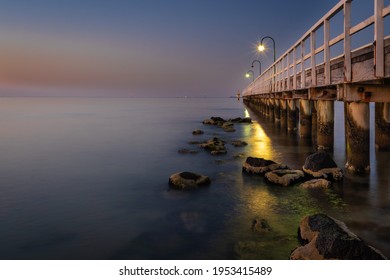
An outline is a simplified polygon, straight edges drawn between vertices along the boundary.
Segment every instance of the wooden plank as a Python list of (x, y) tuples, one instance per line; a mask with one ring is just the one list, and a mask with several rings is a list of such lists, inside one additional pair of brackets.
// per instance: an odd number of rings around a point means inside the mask
[(332, 46), (336, 44), (344, 39), (344, 33), (340, 34), (336, 37), (330, 40), (329, 42), (329, 46)]
[(345, 2), (344, 7), (344, 60), (344, 81), (347, 82), (351, 82), (352, 78), (351, 54), (351, 37), (350, 33), (351, 25), (351, 2)]
[(374, 39), (376, 44), (375, 47), (375, 55), (374, 59), (375, 67), (375, 76), (381, 78), (385, 77), (384, 76), (384, 21), (382, 16), (382, 12), (384, 7), (384, 0), (375, 0), (374, 11), (375, 22), (374, 33)]
[(316, 76), (315, 65), (316, 67), (315, 58), (315, 38), (316, 34), (315, 31), (313, 31), (310, 36), (311, 48), (311, 86), (314, 87), (316, 86)]
[(374, 16), (371, 16), (362, 22), (352, 27), (351, 26), (350, 35), (352, 35), (368, 27), (373, 24), (374, 24)]
[(327, 18), (324, 22), (324, 53), (325, 73), (325, 85), (329, 85), (331, 80), (330, 77), (330, 49), (329, 45), (330, 33), (330, 23), (328, 19)]
[(388, 5), (388, 6), (384, 8), (382, 13), (382, 17), (385, 17), (390, 14), (390, 5)]

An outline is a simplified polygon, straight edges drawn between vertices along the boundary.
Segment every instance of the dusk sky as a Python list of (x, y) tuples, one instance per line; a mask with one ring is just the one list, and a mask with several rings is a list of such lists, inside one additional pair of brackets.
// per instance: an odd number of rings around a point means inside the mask
[[(92, 95), (107, 96), (230, 96), (249, 83), (244, 75), (254, 59), (261, 59), (264, 69), (271, 63), (272, 51), (257, 55), (255, 47), (260, 38), (267, 35), (274, 37), (278, 55), (282, 54), (331, 8), (339, 0), (287, 0), (283, 1), (241, 0), (109, 0), (0, 0), (0, 96)], [(353, 9), (357, 16), (354, 23), (365, 19), (365, 5), (373, 0), (354, 0)], [(258, 63), (253, 70), (258, 74)]]

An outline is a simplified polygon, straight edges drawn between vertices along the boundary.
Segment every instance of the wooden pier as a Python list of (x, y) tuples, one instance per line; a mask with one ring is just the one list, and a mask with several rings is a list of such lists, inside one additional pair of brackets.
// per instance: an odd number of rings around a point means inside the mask
[[(341, 0), (313, 26), (266, 70), (243, 90), (243, 98), (245, 103), (257, 106), (258, 110), (265, 114), (273, 121), (291, 133), (298, 131), (302, 138), (311, 137), (312, 133), (317, 133), (318, 149), (332, 150), (334, 138), (334, 101), (343, 101), (345, 118), (347, 159), (346, 166), (347, 170), (357, 173), (368, 173), (370, 168), (369, 155), (369, 109), (369, 102), (375, 102), (375, 145), (378, 150), (390, 150), (390, 36), (385, 37), (384, 30), (385, 17), (390, 15), (390, 6), (384, 6), (384, 0), (372, 0), (374, 14), (355, 26), (351, 26), (351, 10), (352, 0)], [(373, 25), (372, 43), (351, 50), (351, 36)], [(330, 20), (341, 13), (343, 17), (343, 33), (331, 39)], [(329, 49), (333, 46), (341, 48), (342, 55), (331, 58)], [(323, 45), (316, 47), (316, 36), (320, 29), (323, 34)], [(322, 62), (316, 64), (316, 56), (324, 57)], [(310, 44), (310, 50), (306, 51), (305, 44)], [(298, 119), (299, 128), (295, 127)]]

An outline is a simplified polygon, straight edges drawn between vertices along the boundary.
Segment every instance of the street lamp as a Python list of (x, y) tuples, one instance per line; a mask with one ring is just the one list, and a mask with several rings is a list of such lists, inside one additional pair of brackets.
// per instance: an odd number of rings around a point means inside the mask
[(249, 72), (250, 73), (252, 73), (252, 78), (254, 82), (254, 71), (250, 70), (248, 70), (245, 76), (247, 77), (245, 78), (249, 78), (250, 76)]
[(258, 45), (258, 49), (261, 53), (262, 52), (265, 50), (265, 46), (263, 44), (263, 40), (266, 39), (271, 39), (273, 42), (274, 59), (274, 63), (276, 60), (276, 54), (275, 41), (272, 37), (268, 36), (266, 36), (262, 38), (259, 47)]
[(251, 67), (253, 68), (254, 66), (254, 62), (258, 62), (259, 64), (259, 75), (261, 75), (261, 62), (258, 60), (253, 60), (252, 63)]

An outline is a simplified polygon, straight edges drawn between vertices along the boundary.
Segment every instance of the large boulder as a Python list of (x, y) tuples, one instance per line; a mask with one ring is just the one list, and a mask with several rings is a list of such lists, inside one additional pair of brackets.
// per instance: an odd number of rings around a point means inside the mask
[(288, 169), (287, 165), (279, 164), (271, 160), (263, 159), (265, 158), (248, 157), (243, 165), (242, 170), (247, 173), (252, 174), (256, 174), (263, 175), (268, 172), (271, 171), (279, 169)]
[(208, 151), (213, 155), (226, 154), (227, 152), (224, 141), (216, 137), (213, 138), (199, 145), (202, 148)]
[(341, 180), (343, 177), (343, 173), (341, 169), (337, 165), (334, 161), (329, 154), (323, 151), (319, 151), (307, 157), (304, 164), (302, 168), (304, 172), (315, 178), (321, 178), (337, 180)]
[(313, 215), (304, 217), (298, 229), (298, 238), (302, 246), (298, 247), (291, 252), (290, 259), (309, 260), (336, 259), (341, 259), (350, 260), (354, 259), (359, 260), (377, 260), (386, 259), (386, 257), (378, 250), (367, 244), (348, 229), (346, 225), (342, 222), (324, 214), (315, 214)]
[(211, 182), (209, 177), (195, 173), (189, 172), (179, 172), (181, 173), (176, 173), (170, 176), (169, 180), (169, 184), (174, 188), (182, 189), (185, 190), (198, 188), (200, 186), (205, 186), (209, 184)]
[(304, 175), (303, 171), (299, 170), (279, 169), (281, 170), (276, 170), (268, 172), (265, 175), (266, 180), (272, 183), (284, 186), (288, 186), (293, 184), (303, 179), (305, 175)]

